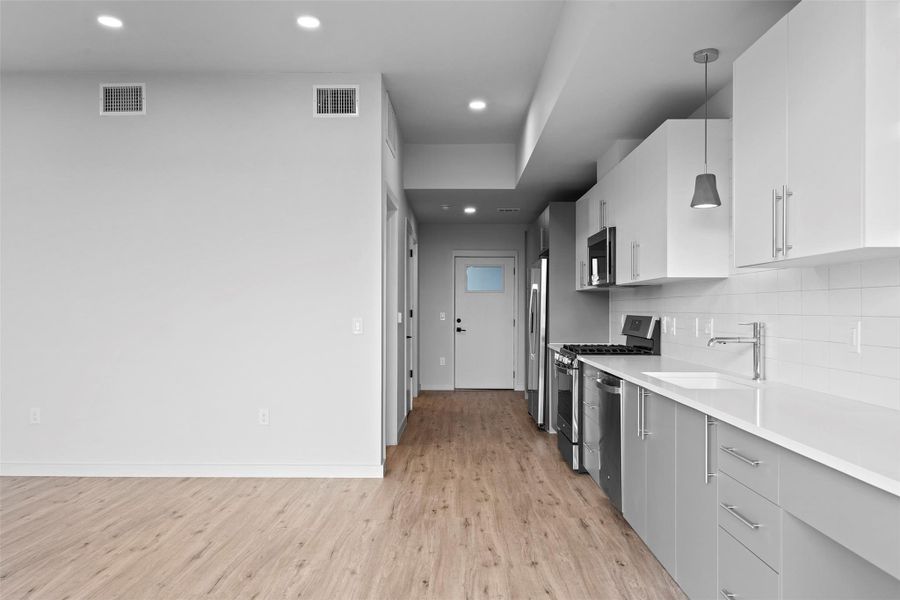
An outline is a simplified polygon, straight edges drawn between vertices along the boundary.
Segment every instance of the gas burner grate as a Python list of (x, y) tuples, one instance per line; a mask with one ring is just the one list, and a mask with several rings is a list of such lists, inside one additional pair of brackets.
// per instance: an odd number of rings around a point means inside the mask
[(563, 350), (570, 352), (577, 355), (613, 355), (617, 354), (640, 355), (648, 355), (653, 353), (650, 349), (637, 346), (621, 345), (607, 344), (609, 345), (599, 344), (570, 344), (563, 346)]

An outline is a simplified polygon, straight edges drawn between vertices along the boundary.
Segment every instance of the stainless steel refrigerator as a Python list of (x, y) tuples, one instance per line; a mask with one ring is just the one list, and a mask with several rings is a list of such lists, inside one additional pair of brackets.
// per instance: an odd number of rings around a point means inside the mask
[(547, 325), (548, 309), (549, 261), (546, 253), (536, 260), (530, 268), (529, 295), (527, 374), (527, 392), (529, 413), (538, 427), (546, 429), (550, 421), (547, 368)]

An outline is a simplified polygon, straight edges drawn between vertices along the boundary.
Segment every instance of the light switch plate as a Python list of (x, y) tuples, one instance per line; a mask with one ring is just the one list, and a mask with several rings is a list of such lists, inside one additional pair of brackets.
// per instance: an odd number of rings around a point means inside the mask
[(356, 317), (352, 319), (352, 333), (355, 335), (361, 335), (363, 332), (363, 322), (362, 318)]
[(30, 424), (41, 424), (41, 413), (40, 408), (34, 407), (30, 409), (29, 420)]
[(398, 324), (402, 324), (403, 322), (403, 314), (402, 312), (398, 312), (397, 315), (397, 322)]
[(444, 357), (440, 357), (439, 362), (440, 366), (446, 366), (446, 358)]
[(446, 320), (446, 313), (444, 312), (440, 312), (439, 315), (439, 319), (442, 321)]

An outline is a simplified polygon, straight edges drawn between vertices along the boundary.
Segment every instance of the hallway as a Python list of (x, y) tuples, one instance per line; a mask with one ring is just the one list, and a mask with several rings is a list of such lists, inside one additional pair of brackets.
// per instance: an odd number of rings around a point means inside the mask
[(607, 598), (683, 598), (681, 592), (588, 476), (574, 476), (557, 454), (555, 438), (534, 430), (519, 392), (427, 392), (417, 398), (400, 445), (389, 450), (385, 479), (150, 479), (2, 478), (0, 523), (5, 538), (0, 557), (0, 592), (4, 598), (127, 598), (133, 600), (173, 598)]

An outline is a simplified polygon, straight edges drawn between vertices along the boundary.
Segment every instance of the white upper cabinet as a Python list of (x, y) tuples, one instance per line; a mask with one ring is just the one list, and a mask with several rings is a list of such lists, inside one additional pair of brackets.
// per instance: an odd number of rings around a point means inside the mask
[(722, 208), (694, 209), (690, 207), (696, 175), (703, 173), (704, 124), (702, 120), (668, 120), (604, 177), (615, 210), (617, 278), (617, 285), (657, 284), (664, 281), (685, 278), (727, 277), (729, 270), (729, 212), (731, 180), (730, 124), (725, 120), (710, 120), (709, 125), (709, 172), (716, 174), (719, 193), (723, 204)]
[(735, 194), (734, 249), (736, 266), (758, 265), (785, 260), (834, 257), (877, 255), (900, 247), (900, 112), (900, 2), (808, 1), (802, 2), (734, 62), (734, 188)]
[(575, 274), (576, 290), (582, 290), (588, 287), (587, 261), (588, 257), (587, 239), (591, 235), (589, 227), (590, 225), (590, 218), (591, 190), (576, 202), (575, 219)]
[(786, 16), (765, 34), (734, 63), (733, 147), (735, 201), (734, 206), (735, 263), (739, 265), (757, 264), (775, 259), (778, 254), (776, 228), (781, 207), (780, 197), (787, 178), (787, 63), (784, 59), (787, 52), (788, 23)]

